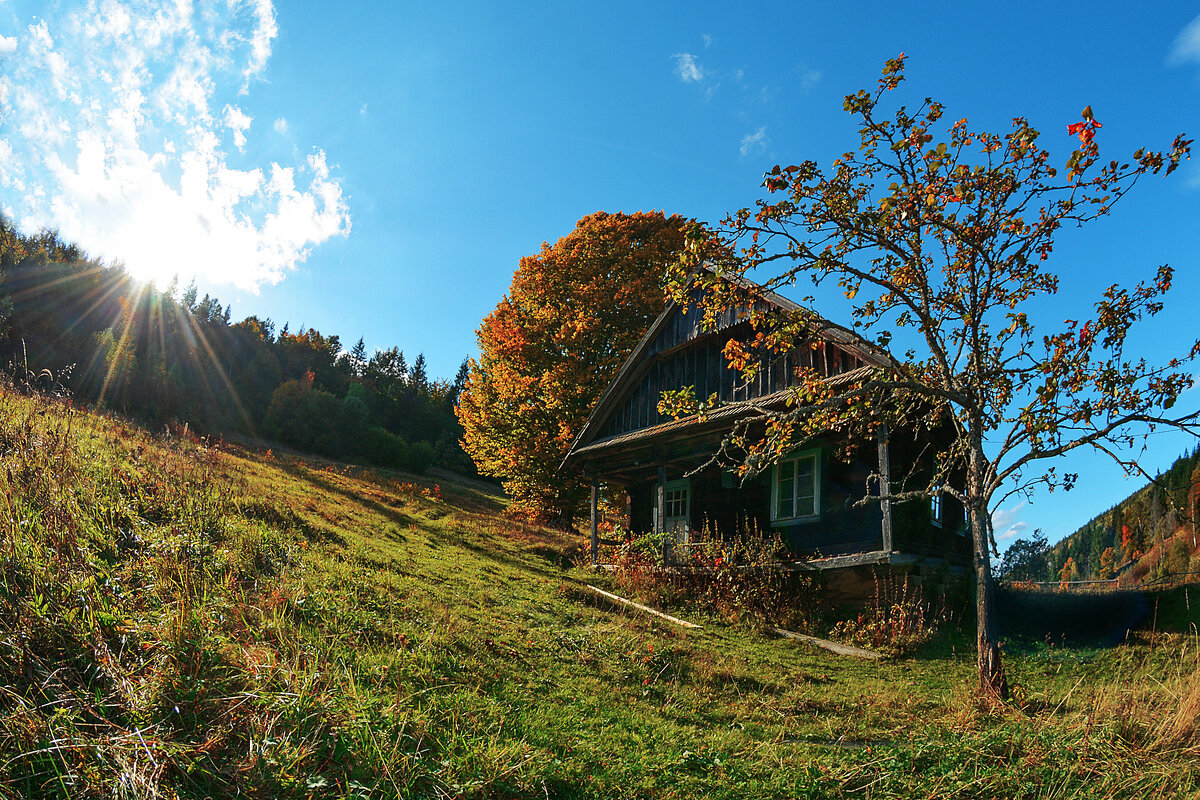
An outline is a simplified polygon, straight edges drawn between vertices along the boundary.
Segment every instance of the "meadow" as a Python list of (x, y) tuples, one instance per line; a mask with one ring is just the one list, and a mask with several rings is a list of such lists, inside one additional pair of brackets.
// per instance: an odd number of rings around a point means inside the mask
[(422, 478), (275, 451), (264, 445), (198, 439), (185, 428), (147, 431), (127, 421), (5, 387), (0, 399), (0, 797), (124, 798), (635, 797), (801, 798), (1190, 797), (1200, 795), (1200, 645), (1189, 595), (1172, 594), (1150, 627), (1109, 648), (1028, 637), (1011, 640), (1006, 653), (1015, 699), (1006, 705), (977, 699), (970, 628), (949, 626), (912, 657), (870, 662), (838, 656), (693, 607), (674, 612), (703, 625), (693, 631), (614, 606), (583, 588), (586, 582), (615, 588), (614, 579), (577, 566), (582, 538), (508, 520), (496, 489), (441, 474)]

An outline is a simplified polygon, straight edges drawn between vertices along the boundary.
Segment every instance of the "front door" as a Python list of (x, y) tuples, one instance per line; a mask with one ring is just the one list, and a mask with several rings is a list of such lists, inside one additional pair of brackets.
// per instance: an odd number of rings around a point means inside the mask
[[(656, 525), (657, 529), (670, 535), (664, 537), (664, 555), (668, 561), (680, 560), (686, 556), (686, 546), (690, 540), (690, 479), (669, 480), (665, 485), (664, 502), (665, 511), (662, 526)], [(657, 517), (658, 511), (656, 503), (653, 514)]]

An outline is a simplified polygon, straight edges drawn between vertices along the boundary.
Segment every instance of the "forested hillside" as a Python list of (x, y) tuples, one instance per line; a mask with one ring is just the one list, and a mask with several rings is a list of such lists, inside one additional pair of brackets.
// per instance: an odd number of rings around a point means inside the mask
[(472, 475), (475, 467), (460, 448), (461, 429), (452, 411), (465, 379), (465, 366), (454, 381), (431, 379), (422, 354), (409, 363), (397, 347), (368, 354), (361, 339), (353, 348), (344, 348), (339, 335), (325, 335), (313, 328), (294, 331), (253, 315), (233, 323), (231, 308), (208, 294), (199, 299), (194, 285), (181, 291), (174, 283), (162, 290), (135, 282), (120, 267), (101, 264), (55, 234), (23, 235), (0, 219), (0, 367), (7, 366), (42, 389), (66, 388), (78, 400), (121, 411), (153, 424), (176, 423), (202, 434), (232, 433), (267, 436), (304, 450), (421, 472), (432, 463)]
[(1095, 517), (1075, 532), (1049, 549), (1049, 573), (1056, 578), (1062, 576), (1064, 568), (1071, 573), (1068, 562), (1074, 565), (1074, 578), (1109, 578), (1124, 565), (1147, 556), (1147, 563), (1133, 570), (1137, 579), (1155, 579), (1166, 574), (1188, 572), (1196, 544), (1193, 524), (1196, 504), (1197, 465), (1200, 460), (1200, 447), (1179, 457), (1167, 471), (1157, 476), (1155, 480)]

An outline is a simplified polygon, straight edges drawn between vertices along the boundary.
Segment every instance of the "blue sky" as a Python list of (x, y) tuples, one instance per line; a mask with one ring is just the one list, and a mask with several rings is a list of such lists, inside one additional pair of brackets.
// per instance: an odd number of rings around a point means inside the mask
[[(566, 234), (585, 213), (659, 209), (712, 222), (758, 198), (761, 174), (774, 164), (812, 158), (825, 165), (857, 140), (841, 97), (874, 82), (885, 59), (908, 53), (906, 99), (934, 96), (976, 126), (1002, 130), (1013, 116), (1026, 116), (1063, 157), (1074, 145), (1064, 128), (1090, 103), (1102, 124), (1101, 152), (1115, 156), (1145, 145), (1164, 148), (1178, 132), (1200, 133), (1200, 8), (1188, 3), (1156, 3), (1152, 13), (1119, 3), (927, 3), (920, 7), (876, 3), (521, 4), (314, 2), (0, 2), (0, 208), (27, 229), (50, 225), (89, 250), (163, 284), (176, 272), (233, 305), (234, 318), (255, 314), (340, 335), (347, 347), (362, 335), (370, 349), (398, 344), (410, 357), (424, 351), (433, 375), (449, 376), (475, 348), (474, 329), (505, 292), (519, 258)], [(1169, 179), (1147, 181), (1104, 222), (1061, 236), (1053, 265), (1063, 277), (1063, 293), (1044, 309), (1053, 321), (1083, 315), (1104, 285), (1148, 276), (1164, 261), (1179, 269), (1174, 296), (1162, 319), (1135, 343), (1149, 353), (1182, 348), (1197, 328), (1200, 157)], [(1077, 459), (1082, 489), (1001, 510), (998, 531), (1016, 533), (1038, 525), (1057, 539), (1134, 487), (1094, 459)], [(1182, 439), (1155, 435), (1147, 463), (1164, 467), (1187, 445)], [(827, 316), (845, 321), (844, 309), (830, 296)]]

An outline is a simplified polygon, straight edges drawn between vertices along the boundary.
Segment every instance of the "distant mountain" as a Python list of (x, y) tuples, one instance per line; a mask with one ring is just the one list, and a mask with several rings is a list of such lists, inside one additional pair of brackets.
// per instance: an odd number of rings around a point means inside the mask
[(1111, 578), (1115, 572), (1120, 575), (1123, 583), (1145, 582), (1192, 570), (1191, 563), (1197, 549), (1195, 522), (1200, 480), (1200, 446), (1188, 453), (1181, 455), (1167, 471), (1159, 474), (1155, 479), (1097, 516), (1051, 548), (1049, 558), (1052, 574), (1059, 575), (1068, 559), (1073, 559), (1079, 578)]

